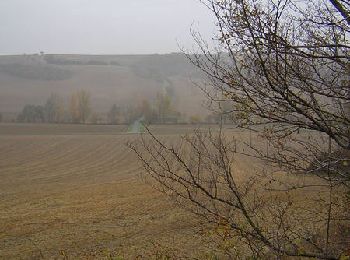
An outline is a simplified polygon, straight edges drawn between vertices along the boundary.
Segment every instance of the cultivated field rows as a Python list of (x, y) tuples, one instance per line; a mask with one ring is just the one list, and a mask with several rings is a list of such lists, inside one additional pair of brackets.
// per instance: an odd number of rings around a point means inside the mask
[[(159, 244), (189, 252), (200, 239), (187, 239), (196, 236), (197, 225), (195, 219), (177, 207), (153, 189), (140, 178), (141, 169), (134, 155), (125, 145), (126, 141), (136, 137), (125, 132), (125, 127), (94, 126), (0, 125), (0, 259), (19, 259), (62, 258), (66, 255), (72, 258), (106, 258), (109, 254), (133, 258), (140, 254), (147, 255)], [(175, 138), (185, 130), (175, 130), (171, 127), (157, 130), (160, 134), (166, 133), (168, 138)]]

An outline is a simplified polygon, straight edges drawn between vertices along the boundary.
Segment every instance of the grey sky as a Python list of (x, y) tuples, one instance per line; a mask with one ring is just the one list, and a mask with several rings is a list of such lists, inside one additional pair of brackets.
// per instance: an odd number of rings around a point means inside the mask
[(78, 53), (101, 54), (111, 53), (116, 54), (139, 53), (165, 53), (178, 51), (177, 41), (189, 49), (193, 43), (190, 34), (191, 26), (200, 31), (209, 40), (214, 31), (213, 18), (207, 9), (196, 0), (0, 0), (0, 54), (36, 53), (42, 50), (46, 53)]

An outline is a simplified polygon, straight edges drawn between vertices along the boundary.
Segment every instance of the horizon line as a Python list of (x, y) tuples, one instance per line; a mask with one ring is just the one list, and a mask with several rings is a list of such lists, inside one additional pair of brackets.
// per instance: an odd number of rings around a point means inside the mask
[(163, 55), (180, 54), (184, 54), (184, 52), (178, 51), (179, 52), (175, 52), (157, 53), (124, 53), (120, 54), (114, 53), (106, 53), (102, 54), (94, 53), (47, 53), (43, 52), (31, 53), (21, 53), (5, 54), (1, 54), (0, 52), (0, 56), (22, 56), (29, 55), (27, 56), (34, 55), (76, 55), (95, 56), (128, 56), (139, 55), (137, 56), (146, 55)]

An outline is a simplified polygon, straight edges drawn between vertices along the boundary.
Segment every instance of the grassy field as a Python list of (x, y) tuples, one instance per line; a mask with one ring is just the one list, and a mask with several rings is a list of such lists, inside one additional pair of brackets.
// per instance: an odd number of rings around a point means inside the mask
[[(110, 255), (123, 257), (132, 259), (141, 254), (145, 257), (157, 251), (181, 249), (181, 252), (192, 253), (204, 245), (197, 237), (198, 225), (193, 217), (177, 207), (145, 183), (139, 175), (141, 171), (134, 155), (124, 144), (137, 136), (126, 133), (127, 128), (123, 126), (41, 125), (19, 124), (0, 124), (0, 259), (61, 259), (67, 256), (71, 259), (105, 259)], [(188, 126), (164, 126), (154, 128), (155, 133), (173, 138), (190, 130)]]

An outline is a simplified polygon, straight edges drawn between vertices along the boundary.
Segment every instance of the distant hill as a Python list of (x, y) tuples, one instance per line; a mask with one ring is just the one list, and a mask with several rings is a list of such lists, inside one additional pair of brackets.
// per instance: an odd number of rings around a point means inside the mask
[(115, 103), (123, 105), (145, 99), (151, 100), (155, 98), (156, 93), (165, 89), (173, 95), (173, 102), (180, 112), (191, 114), (201, 114), (205, 113), (201, 105), (203, 97), (202, 93), (191, 82), (201, 80), (201, 75), (195, 67), (189, 63), (184, 54), (174, 53), (175, 54), (157, 55), (68, 55), (45, 54), (0, 56), (0, 112), (9, 113), (19, 112), (25, 104), (43, 104), (48, 96), (52, 93), (61, 94), (67, 101), (73, 90), (84, 89), (91, 93), (94, 110), (100, 112), (106, 112)]

